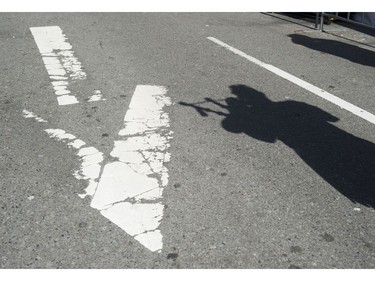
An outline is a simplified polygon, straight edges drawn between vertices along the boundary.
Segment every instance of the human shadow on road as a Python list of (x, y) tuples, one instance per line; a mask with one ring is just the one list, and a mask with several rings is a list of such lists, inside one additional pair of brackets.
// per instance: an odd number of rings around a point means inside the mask
[(326, 53), (346, 59), (355, 63), (361, 64), (367, 66), (375, 67), (375, 54), (373, 51), (369, 50), (349, 44), (344, 43), (339, 41), (324, 39), (312, 38), (304, 35), (298, 34), (291, 34), (287, 36), (290, 37), (293, 43), (304, 46), (311, 49), (322, 52)]
[[(297, 155), (328, 183), (352, 201), (370, 207), (375, 208), (375, 144), (355, 136), (331, 124), (339, 119), (317, 107), (305, 103), (290, 100), (279, 102), (274, 102), (270, 100), (262, 93), (245, 85), (233, 85), (229, 87), (234, 96), (227, 98), (222, 102), (208, 98), (202, 103), (208, 103), (210, 107), (203, 107), (201, 103), (192, 103), (180, 102), (181, 105), (192, 107), (202, 116), (207, 116), (210, 112), (225, 117), (222, 121), (222, 127), (232, 133), (243, 133), (258, 140), (269, 143), (273, 143), (278, 139), (295, 151)], [(218, 110), (211, 109), (213, 106), (222, 108)]]

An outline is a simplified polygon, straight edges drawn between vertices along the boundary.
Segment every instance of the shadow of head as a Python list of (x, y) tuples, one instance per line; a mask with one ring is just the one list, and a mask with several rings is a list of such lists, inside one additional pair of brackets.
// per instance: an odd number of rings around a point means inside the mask
[(269, 103), (270, 101), (266, 96), (265, 94), (245, 85), (241, 84), (238, 84), (234, 85), (228, 86), (232, 94), (236, 96), (237, 100), (243, 103), (247, 104), (251, 104), (256, 105), (254, 104), (261, 105), (259, 104)]

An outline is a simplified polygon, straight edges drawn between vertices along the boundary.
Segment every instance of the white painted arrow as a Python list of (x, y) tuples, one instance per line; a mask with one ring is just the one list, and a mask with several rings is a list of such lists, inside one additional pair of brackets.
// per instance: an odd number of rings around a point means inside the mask
[[(160, 252), (162, 248), (162, 234), (158, 228), (162, 219), (164, 207), (162, 200), (162, 193), (168, 182), (168, 170), (163, 163), (170, 162), (170, 155), (167, 151), (173, 133), (169, 128), (169, 114), (163, 111), (163, 107), (171, 105), (170, 98), (166, 96), (167, 89), (160, 86), (138, 85), (134, 93), (128, 110), (124, 119), (124, 128), (119, 131), (118, 138), (110, 155), (117, 160), (108, 162), (103, 165), (103, 154), (94, 147), (86, 146), (86, 143), (61, 129), (45, 129), (50, 137), (65, 142), (70, 146), (77, 149), (77, 155), (81, 157), (81, 168), (73, 174), (76, 178), (88, 180), (88, 185), (84, 194), (78, 195), (82, 198), (92, 196), (91, 207), (100, 210), (101, 214), (117, 225), (151, 251)], [(34, 118), (38, 121), (43, 120), (31, 112), (24, 110), (24, 118)]]

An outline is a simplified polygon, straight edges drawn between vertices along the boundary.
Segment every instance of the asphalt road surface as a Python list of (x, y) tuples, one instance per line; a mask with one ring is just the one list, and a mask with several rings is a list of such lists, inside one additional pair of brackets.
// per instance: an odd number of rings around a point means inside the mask
[(328, 27), (334, 31), (324, 33), (313, 31), (311, 22), (276, 14), (244, 13), (164, 13), (1, 13), (0, 18), (0, 58), (1, 62), (0, 127), (0, 268), (375, 268), (375, 100), (374, 96), (375, 36), (333, 24)]

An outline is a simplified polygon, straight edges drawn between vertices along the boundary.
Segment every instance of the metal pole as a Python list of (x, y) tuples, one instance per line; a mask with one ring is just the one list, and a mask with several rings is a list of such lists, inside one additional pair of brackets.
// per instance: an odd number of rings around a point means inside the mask
[(315, 29), (317, 29), (319, 24), (319, 14), (317, 11), (315, 21)]
[(320, 15), (321, 15), (320, 22), (320, 31), (323, 32), (324, 18), (323, 16), (324, 12), (321, 12)]

